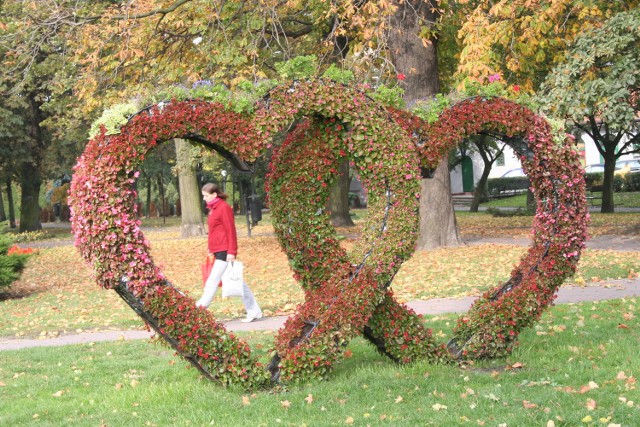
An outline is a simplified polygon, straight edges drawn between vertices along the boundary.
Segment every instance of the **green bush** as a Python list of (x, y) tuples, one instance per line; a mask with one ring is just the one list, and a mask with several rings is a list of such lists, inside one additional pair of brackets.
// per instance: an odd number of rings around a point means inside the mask
[(7, 287), (16, 280), (18, 279), (28, 257), (28, 254), (22, 253), (13, 253), (9, 255), (9, 249), (13, 242), (9, 236), (5, 235), (0, 235), (0, 289)]
[(635, 192), (640, 191), (640, 172), (633, 173), (627, 173), (624, 177), (624, 179), (622, 187), (622, 191), (629, 192)]

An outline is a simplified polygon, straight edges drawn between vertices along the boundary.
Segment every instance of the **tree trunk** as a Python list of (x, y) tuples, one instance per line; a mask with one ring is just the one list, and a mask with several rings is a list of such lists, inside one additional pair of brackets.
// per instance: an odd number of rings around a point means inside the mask
[(41, 129), (41, 124), (44, 120), (43, 114), (41, 110), (41, 104), (40, 97), (36, 94), (32, 92), (26, 98), (28, 105), (28, 109), (27, 132), (36, 149), (32, 151), (33, 154), (30, 162), (22, 162), (19, 171), (19, 178), (22, 192), (21, 195), (21, 204), (19, 232), (41, 230), (39, 198), (41, 183), (41, 169), (45, 151), (48, 145), (48, 134)]
[(36, 231), (42, 229), (40, 221), (40, 213), (39, 198), (41, 183), (41, 179), (39, 169), (31, 164), (26, 163), (21, 167), (20, 176), (20, 183), (22, 192), (21, 199), (20, 224), (19, 227), (19, 232), (32, 231)]
[(391, 59), (398, 73), (405, 75), (405, 80), (400, 81), (401, 86), (405, 89), (405, 100), (410, 107), (416, 100), (427, 99), (435, 95), (439, 89), (437, 58), (437, 40), (432, 39), (430, 43), (425, 45), (420, 37), (421, 27), (435, 21), (437, 17), (433, 12), (429, 1), (406, 0), (402, 2), (396, 1), (394, 2), (397, 7), (396, 12), (391, 18), (388, 42)]
[(432, 178), (423, 179), (420, 201), (420, 223), (421, 231), (417, 243), (417, 249), (430, 249), (447, 246), (458, 246), (462, 244), (462, 239), (458, 231), (455, 215), (453, 213), (453, 202), (450, 190), (450, 178), (447, 158), (441, 161)]
[(7, 199), (9, 214), (9, 222), (10, 228), (15, 229), (16, 227), (16, 221), (14, 201), (12, 189), (12, 182), (11, 178), (6, 178), (7, 195)]
[[(421, 27), (435, 21), (437, 17), (429, 1), (404, 0), (394, 2), (397, 8), (391, 20), (391, 29), (389, 33), (388, 44), (392, 61), (398, 73), (405, 75), (405, 80), (400, 80), (405, 92), (405, 100), (408, 106), (412, 106), (417, 100), (432, 98), (439, 90), (437, 59), (437, 40), (433, 39), (426, 45), (420, 37)], [(444, 159), (436, 170), (436, 177), (429, 179), (423, 179), (421, 192), (420, 213), (421, 218), (418, 245), (418, 249), (434, 248), (442, 246), (456, 246), (462, 243), (456, 223), (451, 192), (451, 187), (447, 159)]]
[(490, 172), (492, 168), (492, 163), (485, 163), (484, 169), (480, 178), (476, 185), (474, 192), (472, 201), (470, 207), (470, 212), (478, 212), (480, 203), (486, 198), (487, 183)]
[(7, 219), (4, 203), (4, 199), (2, 195), (2, 191), (0, 186), (0, 222), (5, 222)]
[(527, 191), (526, 202), (526, 210), (530, 212), (535, 212), (536, 208), (536, 205), (535, 196), (530, 187)]
[(604, 160), (603, 187), (602, 198), (601, 213), (614, 213), (614, 203), (613, 199), (614, 189), (614, 178), (616, 158), (614, 150), (610, 150), (605, 153)]
[(151, 213), (151, 199), (152, 199), (151, 195), (152, 187), (151, 178), (149, 175), (147, 178), (147, 187), (146, 208), (146, 217), (150, 219)]
[(159, 215), (163, 217), (163, 224), (166, 220), (165, 203), (165, 193), (162, 173), (161, 171), (156, 177), (157, 179), (157, 185), (159, 190), (160, 196), (160, 204)]
[(330, 196), (327, 203), (327, 207), (331, 214), (331, 220), (333, 225), (339, 227), (349, 227), (354, 226), (354, 224), (349, 213), (349, 202), (348, 197), (350, 180), (349, 173), (349, 163), (348, 159), (343, 159), (338, 168), (338, 179), (331, 189)]
[[(344, 158), (338, 168), (338, 178), (331, 189), (327, 203), (327, 208), (331, 213), (331, 221), (334, 226), (339, 227), (350, 227), (355, 226), (351, 218), (349, 208), (349, 199), (348, 201), (350, 183), (349, 172), (349, 160)], [(333, 33), (333, 43), (332, 62), (343, 62), (349, 51), (349, 38), (347, 34), (338, 35)], [(333, 27), (337, 26), (338, 22), (334, 21), (331, 26)], [(339, 18), (335, 17), (332, 19), (336, 20)], [(330, 35), (326, 33), (325, 37)]]
[(191, 143), (182, 139), (175, 139), (179, 186), (179, 192), (181, 208), (181, 237), (200, 236), (205, 234), (202, 216), (200, 191), (198, 187), (197, 177), (195, 167), (192, 166), (192, 161), (190, 153)]

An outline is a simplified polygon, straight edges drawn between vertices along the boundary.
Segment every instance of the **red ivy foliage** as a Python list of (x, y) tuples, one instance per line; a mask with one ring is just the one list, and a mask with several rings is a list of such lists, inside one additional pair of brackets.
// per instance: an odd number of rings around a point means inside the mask
[(195, 360), (208, 375), (226, 385), (237, 384), (247, 388), (262, 387), (268, 384), (270, 379), (263, 367), (252, 358), (246, 344), (225, 330), (210, 311), (195, 307), (194, 301), (167, 284), (166, 279), (154, 264), (150, 256), (148, 243), (141, 232), (136, 210), (136, 193), (133, 185), (138, 175), (136, 169), (144, 158), (147, 151), (159, 143), (176, 137), (194, 135), (247, 157), (256, 156), (263, 148), (255, 129), (245, 117), (227, 110), (221, 105), (198, 101), (185, 101), (156, 106), (137, 115), (124, 126), (119, 135), (107, 136), (103, 133), (91, 141), (76, 165), (70, 191), (72, 224), (76, 245), (83, 256), (94, 268), (98, 284), (105, 288), (123, 287), (136, 298), (158, 332), (167, 337), (179, 353), (191, 360)]
[(498, 135), (518, 152), (525, 172), (529, 178), (537, 205), (532, 232), (533, 238), (530, 248), (512, 272), (509, 280), (503, 285), (487, 292), (474, 304), (469, 313), (459, 319), (450, 348), (456, 356), (468, 358), (492, 358), (508, 354), (521, 331), (535, 322), (552, 302), (556, 291), (565, 279), (575, 272), (580, 254), (585, 245), (589, 216), (585, 195), (585, 182), (577, 151), (572, 136), (560, 144), (554, 142), (549, 124), (542, 118), (525, 107), (505, 99), (476, 97), (463, 101), (443, 112), (438, 121), (427, 127), (425, 134), (428, 142), (419, 149), (426, 164), (434, 165), (441, 156), (464, 139), (482, 132)]
[[(276, 340), (278, 371), (282, 380), (306, 380), (309, 376), (324, 377), (338, 359), (348, 341), (363, 331), (374, 314), (381, 325), (388, 316), (393, 323), (400, 317), (415, 320), (408, 330), (401, 321), (396, 327), (404, 334), (422, 338), (430, 336), (415, 314), (397, 303), (386, 289), (406, 254), (412, 254), (414, 245), (416, 213), (415, 180), (405, 174), (395, 193), (385, 180), (378, 181), (369, 191), (369, 197), (378, 207), (370, 207), (371, 214), (362, 239), (350, 255), (341, 248), (325, 207), (330, 187), (335, 179), (339, 162), (347, 156), (347, 143), (355, 150), (367, 154), (355, 158), (353, 164), (359, 171), (361, 178), (370, 182), (391, 172), (383, 164), (374, 172), (368, 168), (368, 154), (375, 150), (383, 157), (404, 156), (412, 147), (404, 142), (398, 147), (388, 144), (373, 148), (372, 141), (353, 135), (353, 126), (336, 118), (322, 119), (314, 118), (303, 121), (287, 138), (282, 146), (274, 153), (267, 181), (272, 217), (279, 241), (290, 259), (294, 273), (306, 291), (305, 301), (288, 321)], [(386, 331), (380, 326), (367, 329), (366, 336), (377, 345)], [(383, 352), (399, 360), (407, 360), (406, 355), (394, 355), (392, 345), (387, 345)], [(385, 301), (385, 307), (395, 306), (396, 314), (376, 309)], [(402, 134), (401, 129), (394, 129), (397, 134)], [(397, 198), (398, 193), (408, 197)]]
[[(276, 340), (278, 371), (281, 379), (288, 381), (324, 376), (339, 358), (346, 344), (356, 335), (362, 333), (378, 306), (390, 297), (387, 289), (402, 263), (413, 253), (416, 239), (419, 184), (418, 162), (411, 141), (380, 106), (353, 88), (332, 82), (305, 82), (271, 91), (268, 101), (256, 113), (257, 118), (263, 118), (265, 132), (272, 133), (285, 127), (293, 118), (306, 119), (289, 136), (274, 154), (268, 178), (268, 190), (273, 221), (280, 242), (291, 261), (294, 272), (306, 291), (305, 301), (288, 321)], [(350, 157), (369, 193), (369, 212), (363, 235), (349, 255), (341, 248), (324, 207), (340, 161)], [(370, 330), (371, 340), (375, 340), (380, 329)], [(406, 316), (412, 314), (403, 306)]]
[[(356, 334), (362, 334), (382, 352), (402, 364), (420, 359), (449, 362), (452, 356), (473, 358), (494, 357), (508, 353), (521, 329), (531, 325), (552, 301), (556, 288), (574, 271), (586, 237), (587, 212), (584, 194), (584, 184), (577, 154), (570, 143), (558, 145), (553, 142), (548, 123), (525, 108), (504, 99), (473, 98), (444, 111), (439, 121), (430, 125), (407, 112), (386, 111), (354, 88), (333, 82), (312, 81), (274, 88), (251, 117), (230, 112), (221, 105), (197, 101), (173, 102), (140, 112), (115, 136), (100, 135), (90, 142), (77, 164), (71, 188), (72, 223), (78, 249), (95, 270), (99, 285), (126, 291), (141, 304), (137, 312), (151, 323), (176, 349), (212, 379), (249, 388), (268, 386), (270, 378), (264, 368), (252, 358), (248, 345), (226, 331), (208, 310), (196, 308), (192, 300), (170, 285), (154, 265), (136, 215), (135, 171), (149, 149), (158, 143), (176, 137), (198, 137), (250, 161), (267, 148), (272, 134), (288, 127), (296, 119), (299, 123), (275, 154), (269, 171), (268, 190), (276, 233), (307, 296), (276, 339), (277, 356), (270, 367), (272, 376), (288, 382), (325, 377), (341, 356), (343, 348)], [(538, 202), (531, 247), (505, 285), (486, 293), (458, 323), (450, 349), (436, 342), (414, 312), (396, 302), (389, 287), (401, 264), (413, 254), (418, 224), (419, 164), (432, 168), (458, 142), (481, 131), (502, 136), (520, 152)], [(341, 248), (324, 206), (340, 160), (350, 158), (369, 193), (369, 212), (362, 237), (349, 254)]]

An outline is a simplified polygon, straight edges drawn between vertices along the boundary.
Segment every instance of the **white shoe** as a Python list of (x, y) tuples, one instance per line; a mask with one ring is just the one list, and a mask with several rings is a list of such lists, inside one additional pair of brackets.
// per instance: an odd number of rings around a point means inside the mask
[(248, 316), (244, 319), (241, 320), (241, 322), (245, 323), (249, 323), (254, 321), (255, 320), (260, 319), (262, 318), (262, 314), (260, 314), (256, 316)]

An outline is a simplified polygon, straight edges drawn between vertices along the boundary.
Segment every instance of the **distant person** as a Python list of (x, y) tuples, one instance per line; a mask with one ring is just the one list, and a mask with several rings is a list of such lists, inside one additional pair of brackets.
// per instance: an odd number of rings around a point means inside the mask
[[(201, 190), (202, 196), (209, 210), (207, 222), (208, 226), (208, 253), (216, 258), (210, 274), (206, 281), (203, 293), (196, 305), (200, 307), (208, 307), (212, 302), (223, 274), (229, 262), (234, 262), (236, 258), (238, 245), (234, 217), (232, 209), (226, 202), (227, 194), (221, 191), (217, 185), (212, 183), (206, 183)], [(246, 283), (244, 283), (242, 300), (247, 314), (243, 322), (251, 322), (262, 317), (262, 312), (253, 294)]]

